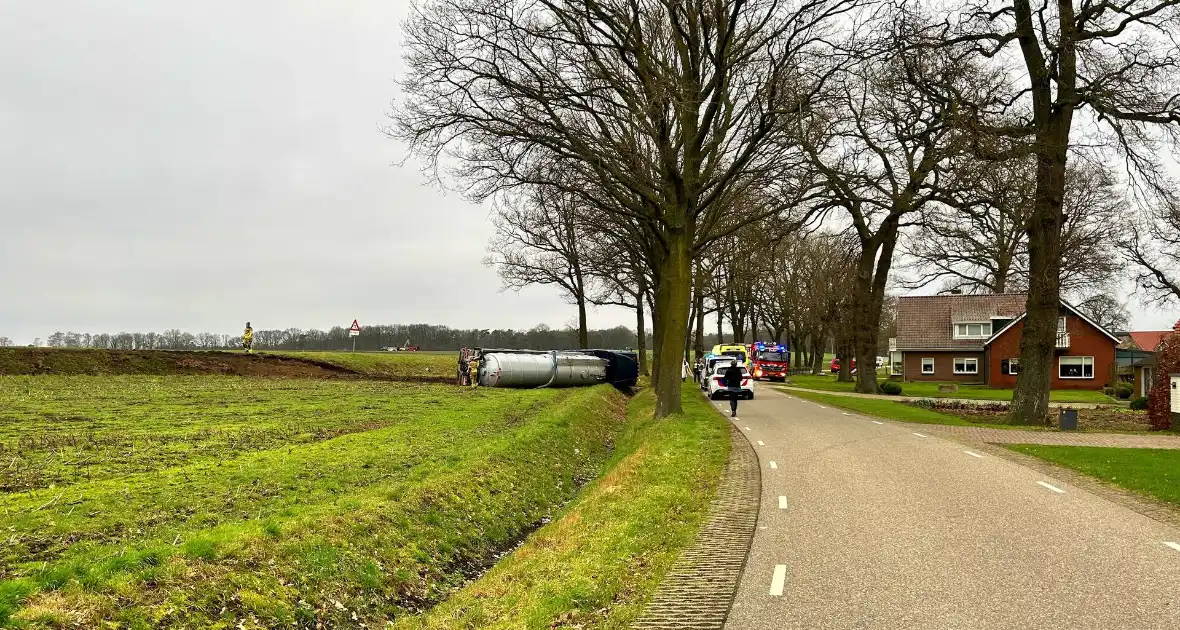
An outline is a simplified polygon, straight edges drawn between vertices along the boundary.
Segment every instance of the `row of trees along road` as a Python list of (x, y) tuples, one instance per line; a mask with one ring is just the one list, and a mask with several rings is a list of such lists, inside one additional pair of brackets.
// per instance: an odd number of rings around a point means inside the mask
[[(583, 331), (590, 346), (579, 345), (579, 331), (572, 329), (555, 329), (541, 324), (528, 330), (456, 329), (438, 325), (413, 324), (409, 325), (366, 325), (356, 339), (356, 350), (373, 351), (402, 346), (408, 341), (425, 351), (440, 350), (457, 350), (461, 347), (499, 347), (545, 349), (564, 349), (582, 347), (617, 348), (629, 346), (635, 342), (635, 332), (625, 327)], [(56, 332), (45, 339), (46, 346), (57, 348), (86, 348), (128, 350), (204, 350), (241, 348), (241, 334), (199, 333), (195, 334), (170, 328), (162, 333), (125, 332), (110, 334)], [(283, 329), (258, 329), (254, 331), (254, 348), (268, 350), (338, 351), (351, 349), (353, 342), (347, 327), (338, 327), (327, 330), (291, 328)], [(33, 345), (40, 345), (40, 338)]]
[[(761, 328), (790, 338), (816, 360), (828, 339), (863, 365), (874, 365), (895, 260), (906, 246), (929, 282), (961, 283), (975, 290), (1028, 290), (1028, 306), (1012, 420), (1039, 423), (1046, 415), (1059, 298), (1072, 282), (1091, 288), (1092, 267), (1115, 265), (1110, 257), (1087, 258), (1072, 241), (1105, 226), (1123, 257), (1141, 268), (1140, 285), (1161, 294), (1175, 291), (1180, 258), (1159, 232), (1180, 218), (1159, 154), (1180, 128), (1179, 46), (1180, 1), (1048, 2), (960, 0), (930, 8), (913, 3), (860, 0), (610, 0), (591, 2), (568, 0), (422, 0), (405, 23), (406, 72), (388, 130), (434, 173), (496, 209), (496, 234), (488, 253), (509, 288), (539, 283), (559, 285), (577, 307), (584, 330), (586, 304), (621, 304), (635, 308), (639, 327), (650, 310), (657, 417), (680, 411), (680, 358), (703, 340), (705, 315), (730, 320), (734, 339), (757, 335)], [(938, 249), (974, 236), (977, 221), (996, 222), (997, 256), (980, 260), (948, 260)], [(877, 392), (875, 370), (858, 370), (857, 390)], [(1118, 227), (1101, 215), (1121, 205)], [(955, 280), (963, 269), (990, 273)], [(1118, 173), (1099, 167), (1118, 162)]]

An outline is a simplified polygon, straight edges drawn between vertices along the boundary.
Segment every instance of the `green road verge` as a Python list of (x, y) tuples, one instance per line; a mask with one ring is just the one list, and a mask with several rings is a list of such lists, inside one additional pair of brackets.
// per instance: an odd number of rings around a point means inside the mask
[(1172, 449), (1156, 449), (1023, 445), (1012, 445), (1005, 447), (1016, 452), (1036, 457), (1083, 473), (1176, 506), (1180, 506), (1180, 451)]
[(628, 425), (617, 446), (613, 467), (601, 479), (589, 485), (558, 519), (535, 532), (525, 543), (486, 574), (424, 615), (400, 619), (397, 629), (500, 628), (504, 629), (593, 628), (624, 628), (642, 612), (643, 606), (682, 551), (691, 545), (705, 517), (730, 449), (729, 427), (689, 383), (684, 390), (684, 415), (657, 421), (651, 419), (655, 399), (648, 390), (633, 399), (627, 409)]
[[(918, 397), (1007, 401), (1012, 400), (1013, 390), (1007, 389), (992, 388), (982, 385), (958, 385), (958, 392), (940, 392), (938, 382), (917, 382), (911, 381), (898, 383), (903, 387), (903, 397)], [(804, 375), (790, 376), (790, 385), (810, 389), (839, 392), (854, 392), (855, 383), (848, 382), (839, 382), (834, 375)], [(1106, 404), (1118, 402), (1099, 391), (1085, 390), (1052, 390), (1050, 394), (1050, 400), (1056, 402), (1093, 403)]]
[(782, 389), (785, 393), (804, 399), (884, 419), (913, 423), (996, 428), (1016, 430), (1041, 430), (1043, 427), (1016, 425), (992, 424), (973, 422), (956, 415), (927, 409), (888, 399), (874, 398), (864, 398)]
[(0, 456), (21, 472), (6, 478), (0, 513), (0, 627), (224, 628), (382, 626), (389, 619), (417, 613), (446, 598), (575, 497), (584, 484), (600, 476), (614, 456), (614, 443), (633, 443), (637, 434), (624, 423), (624, 396), (607, 386), (574, 390), (491, 390), (376, 382), (218, 377), (36, 377), (0, 378)]

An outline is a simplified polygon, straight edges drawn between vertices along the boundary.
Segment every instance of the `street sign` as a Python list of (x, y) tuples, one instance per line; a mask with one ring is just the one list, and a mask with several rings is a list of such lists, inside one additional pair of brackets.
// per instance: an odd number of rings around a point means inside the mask
[(357, 320), (354, 319), (350, 328), (349, 331), (350, 336), (354, 337), (359, 335), (361, 330)]

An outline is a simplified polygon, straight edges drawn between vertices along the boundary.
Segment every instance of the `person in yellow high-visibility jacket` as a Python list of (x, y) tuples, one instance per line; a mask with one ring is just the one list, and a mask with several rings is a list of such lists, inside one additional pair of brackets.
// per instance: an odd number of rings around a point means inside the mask
[(247, 322), (242, 338), (243, 347), (246, 353), (252, 353), (253, 331), (250, 322)]

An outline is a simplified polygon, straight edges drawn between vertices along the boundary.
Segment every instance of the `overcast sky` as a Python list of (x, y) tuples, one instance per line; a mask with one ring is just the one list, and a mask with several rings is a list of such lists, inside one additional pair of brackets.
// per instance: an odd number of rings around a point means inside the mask
[[(487, 209), (426, 186), (416, 166), (398, 167), (403, 148), (380, 133), (400, 69), (400, 22), (408, 3), (398, 0), (329, 3), (298, 0), (196, 3), (59, 0), (0, 2), (0, 319), (0, 335), (24, 342), (59, 331), (112, 332), (179, 328), (191, 331), (236, 332), (249, 319), (258, 327), (327, 327), (347, 324), (428, 322), (463, 327), (563, 326), (577, 313), (549, 288), (501, 293), (496, 273), (480, 264), (490, 232)], [(633, 315), (617, 310), (594, 314), (592, 327), (633, 323)]]
[[(104, 332), (161, 330), (174, 327), (194, 332), (236, 332), (247, 319), (259, 328), (326, 327), (351, 323), (430, 323), (479, 328), (562, 326), (572, 321), (575, 311), (551, 288), (501, 293), (496, 273), (480, 264), (490, 231), (487, 209), (426, 186), (415, 166), (392, 166), (404, 156), (402, 147), (380, 134), (400, 69), (400, 23), (408, 2), (357, 0), (337, 4), (302, 0), (192, 3), (67, 0), (0, 2), (0, 333), (24, 344), (57, 331)], [(592, 328), (634, 323), (629, 312), (613, 309), (591, 314)], [(1133, 322), (1139, 327), (1170, 327), (1171, 315), (1140, 310)]]

